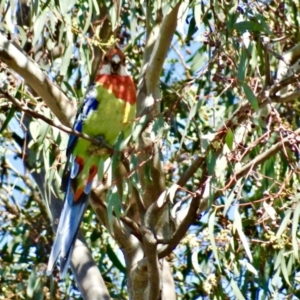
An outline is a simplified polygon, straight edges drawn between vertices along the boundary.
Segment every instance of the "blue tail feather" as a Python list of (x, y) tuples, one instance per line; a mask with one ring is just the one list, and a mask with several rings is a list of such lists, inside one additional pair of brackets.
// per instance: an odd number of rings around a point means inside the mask
[(61, 264), (60, 265), (60, 270), (61, 278), (64, 277), (68, 269), (70, 260), (72, 255), (72, 251), (81, 222), (88, 203), (89, 194), (83, 193), (78, 200), (74, 203), (74, 194), (71, 185), (71, 178), (68, 184), (67, 192), (65, 198), (64, 204), (59, 221), (59, 222), (55, 239), (50, 256), (47, 269), (47, 275), (51, 275), (52, 271), (59, 256)]

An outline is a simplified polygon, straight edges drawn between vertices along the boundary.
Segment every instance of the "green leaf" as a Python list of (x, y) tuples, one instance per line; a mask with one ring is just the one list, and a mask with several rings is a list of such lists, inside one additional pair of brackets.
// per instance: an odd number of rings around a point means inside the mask
[(191, 61), (191, 65), (190, 65), (192, 73), (197, 71), (203, 66), (205, 61), (206, 61), (206, 58), (201, 51), (197, 51), (192, 58), (190, 58), (187, 62)]
[(72, 97), (77, 98), (77, 95), (74, 89), (75, 88), (68, 83), (70, 82), (65, 81), (61, 82), (64, 84), (69, 93), (70, 92), (72, 95)]
[(32, 121), (31, 123), (30, 121), (29, 128), (31, 136), (34, 141), (37, 141), (38, 137), (40, 133), (40, 127), (37, 121)]
[(218, 252), (214, 236), (214, 231), (215, 217), (216, 211), (213, 211), (209, 217), (208, 224), (209, 237), (211, 245), (212, 250), (216, 261), (216, 263), (218, 266), (220, 271), (221, 271), (220, 260), (219, 262)]
[(137, 141), (141, 132), (142, 132), (143, 128), (145, 128), (146, 125), (149, 120), (147, 115), (144, 115), (135, 123), (132, 131), (132, 135), (133, 141)]
[(259, 62), (259, 58), (258, 47), (259, 43), (254, 42), (249, 46), (248, 50), (250, 54), (251, 51), (251, 59), (249, 63), (250, 65), (250, 71), (248, 75), (249, 76), (253, 76), (254, 73), (256, 69)]
[(124, 141), (127, 141), (125, 140), (124, 139), (124, 132), (121, 132), (119, 135), (115, 144), (114, 147), (115, 152), (120, 152), (124, 149), (126, 145), (125, 145)]
[(275, 261), (274, 266), (274, 270), (275, 270), (280, 267), (281, 263), (281, 260), (284, 259), (283, 254), (283, 250), (280, 250), (277, 255), (275, 259), (273, 260)]
[(69, 0), (67, 1), (59, 1), (60, 9), (63, 16), (69, 13), (70, 9), (73, 7), (76, 2), (76, 0)]
[(122, 197), (121, 202), (124, 203), (125, 203), (126, 200), (128, 196), (131, 191), (130, 188), (130, 183), (128, 179), (126, 178), (122, 178)]
[(119, 192), (117, 188), (117, 186), (113, 186), (108, 193), (107, 200), (106, 198), (107, 204), (107, 210), (109, 222), (109, 225), (111, 233), (113, 233), (113, 217), (114, 219), (113, 211), (115, 214), (115, 218), (116, 216), (117, 220), (120, 220), (121, 212), (121, 204)]
[[(41, 122), (40, 126), (39, 135), (37, 142), (40, 144), (42, 144), (43, 143), (46, 136), (50, 128), (50, 125), (44, 122)], [(45, 146), (44, 144), (43, 146)]]
[(32, 298), (33, 297), (36, 286), (37, 279), (37, 275), (35, 270), (33, 269), (30, 275), (29, 276), (28, 281), (27, 288), (26, 292), (28, 297)]
[(198, 252), (197, 249), (193, 249), (191, 257), (191, 260), (193, 267), (197, 273), (201, 273), (201, 268), (199, 264), (198, 256)]
[(287, 257), (288, 261), (287, 268), (288, 274), (291, 274), (292, 272), (293, 267), (294, 269), (295, 257), (294, 255), (290, 255)]
[(107, 208), (107, 215), (109, 224), (109, 228), (107, 228), (112, 234), (113, 232), (113, 205), (112, 194), (112, 190), (110, 189), (107, 194), (106, 196)]
[(298, 257), (299, 249), (299, 242), (297, 236), (297, 232), (299, 223), (300, 209), (300, 203), (298, 203), (294, 212), (293, 218), (292, 229), (292, 240), (293, 252), (296, 259), (299, 260), (299, 255)]
[(245, 31), (250, 31), (265, 32), (265, 28), (261, 24), (253, 22), (254, 21), (244, 21), (234, 24), (233, 29), (235, 29), (242, 33), (247, 32)]
[(104, 160), (102, 156), (99, 161), (98, 168), (98, 180), (101, 181), (102, 181), (104, 173)]
[(216, 157), (213, 151), (211, 150), (210, 149), (206, 158), (207, 163), (208, 173), (209, 176), (213, 175), (216, 162)]
[[(109, 16), (111, 23), (112, 30), (113, 32), (116, 28), (118, 24), (119, 20), (119, 16), (121, 7), (119, 7), (120, 1), (109, 1), (107, 0), (106, 3), (106, 7), (108, 8)], [(136, 18), (136, 15), (130, 15), (135, 18)], [(133, 0), (132, 2), (134, 2)]]
[(92, 0), (88, 0), (89, 4), (88, 6), (89, 8), (87, 14), (87, 18), (85, 18), (85, 25), (82, 32), (82, 35), (85, 35), (89, 28), (91, 23), (91, 19), (93, 14), (93, 5)]
[(255, 269), (253, 265), (248, 262), (246, 262), (245, 266), (249, 272), (250, 272), (257, 276), (258, 274), (257, 270)]
[(238, 75), (237, 73), (238, 80), (243, 81), (244, 81), (245, 78), (248, 65), (247, 52), (247, 51), (243, 46), (242, 50), (240, 62), (238, 70)]
[(271, 280), (272, 285), (275, 286), (277, 285), (279, 279), (280, 280), (281, 280), (279, 274), (280, 276), (280, 269), (278, 268), (275, 274), (275, 276), (274, 274)]
[(138, 166), (138, 159), (136, 155), (134, 153), (132, 156), (131, 154), (130, 165), (130, 169), (131, 173), (132, 171), (136, 171)]
[(245, 300), (245, 299), (242, 293), (238, 287), (238, 286), (234, 280), (235, 279), (231, 279), (230, 284), (234, 293), (235, 296), (237, 300)]
[(109, 243), (109, 241), (106, 245), (106, 253), (112, 262), (114, 267), (118, 268), (121, 272), (125, 274), (126, 273), (126, 269), (119, 259), (117, 255), (115, 253), (115, 251), (114, 251)]
[(263, 15), (257, 14), (255, 15), (255, 19), (258, 19), (260, 23), (261, 27), (262, 25), (263, 27), (264, 28), (266, 33), (271, 34), (272, 34), (272, 32), (268, 26), (265, 20), (266, 19)]
[(97, 0), (93, 0), (93, 4), (95, 11), (96, 15), (99, 15), (100, 13), (99, 5)]
[(196, 1), (194, 8), (194, 15), (196, 26), (197, 26), (199, 30), (200, 29), (202, 24), (202, 13), (201, 9), (202, 1)]
[(14, 116), (16, 110), (15, 107), (11, 107), (7, 115), (5, 120), (2, 125), (0, 129), (0, 134), (6, 129), (9, 123)]
[(225, 140), (226, 143), (229, 149), (232, 150), (233, 146), (234, 136), (232, 131), (231, 128), (229, 128), (226, 135)]
[(292, 210), (290, 209), (285, 212), (285, 215), (278, 230), (276, 234), (276, 237), (279, 238), (286, 229), (288, 224), (289, 224), (291, 215), (292, 215)]
[(66, 50), (62, 59), (62, 64), (60, 70), (60, 75), (65, 76), (69, 67), (72, 54), (73, 48), (73, 44), (69, 44)]
[(255, 112), (257, 112), (259, 108), (258, 105), (257, 99), (252, 90), (246, 83), (241, 83), (241, 85), (243, 88), (245, 94), (248, 100), (253, 108)]
[[(229, 195), (230, 196), (226, 197), (225, 202), (223, 213), (224, 217), (227, 214), (228, 210), (230, 207), (232, 203), (235, 200), (236, 196), (234, 188)], [(241, 180), (240, 178), (236, 184), (236, 186), (240, 186)]]
[(92, 59), (90, 57), (90, 49), (87, 45), (83, 44), (80, 48), (80, 52), (83, 65), (87, 68), (86, 69), (87, 73), (90, 75), (92, 71)]
[[(184, 28), (186, 27), (186, 20), (188, 15), (189, 9), (189, 0), (182, 0), (177, 15), (177, 30), (182, 33), (184, 32)], [(195, 21), (192, 23), (196, 24)], [(191, 21), (190, 24), (191, 26)], [(190, 30), (190, 25), (189, 28)]]
[(34, 35), (32, 43), (34, 46), (43, 35), (42, 33), (45, 28), (45, 25), (48, 11), (46, 8), (45, 10), (41, 12), (41, 13), (37, 18), (34, 23)]
[(115, 215), (118, 221), (119, 219), (120, 221), (121, 211), (121, 203), (118, 190), (116, 186), (113, 187), (112, 201), (114, 209)]
[(131, 40), (132, 44), (134, 44), (136, 35), (137, 35), (137, 13), (135, 1), (131, 1), (130, 10), (131, 15), (130, 22), (130, 26)]
[(240, 214), (238, 210), (238, 209), (235, 210), (234, 219), (234, 229), (237, 230), (238, 233), (240, 237), (240, 239), (244, 247), (248, 257), (251, 263), (253, 260), (253, 258), (250, 249), (249, 244), (245, 235), (243, 231), (242, 222)]
[(285, 257), (282, 257), (281, 262), (281, 271), (283, 275), (285, 280), (288, 284), (290, 287), (291, 285), (291, 284), (289, 280), (289, 276), (291, 275), (288, 271), (286, 264)]
[(27, 36), (23, 28), (17, 25), (16, 24), (17, 31), (18, 29), (19, 36), (21, 39), (21, 47), (23, 48), (27, 41)]
[(173, 203), (174, 198), (176, 194), (176, 192), (180, 187), (179, 185), (175, 184), (174, 184), (168, 189), (168, 193), (169, 197), (171, 203)]
[(147, 161), (145, 165), (145, 181), (146, 179), (148, 183), (152, 183), (153, 182), (151, 170), (151, 162), (149, 161)]
[(155, 133), (156, 140), (164, 137), (165, 133), (165, 122), (164, 117), (161, 113), (157, 118), (154, 123), (153, 130)]
[(115, 171), (120, 163), (120, 152), (115, 151), (111, 159), (112, 163), (112, 168), (113, 172)]

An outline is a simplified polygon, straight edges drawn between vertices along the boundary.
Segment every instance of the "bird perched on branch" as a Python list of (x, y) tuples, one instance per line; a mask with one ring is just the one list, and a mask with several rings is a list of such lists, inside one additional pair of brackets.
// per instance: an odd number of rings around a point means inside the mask
[(66, 191), (63, 208), (60, 218), (55, 239), (48, 263), (47, 274), (50, 275), (58, 258), (60, 261), (60, 275), (62, 279), (67, 271), (79, 227), (86, 209), (94, 178), (98, 172), (98, 166), (101, 159), (106, 159), (109, 155), (107, 149), (108, 146), (113, 147), (122, 132), (124, 140), (130, 135), (133, 122), (135, 118), (136, 104), (136, 92), (133, 80), (129, 75), (126, 69), (125, 62), (125, 55), (117, 48), (113, 48), (107, 52), (98, 71), (95, 84), (89, 89), (77, 114), (73, 128), (78, 131), (98, 139), (105, 147), (98, 146), (87, 140), (74, 135), (70, 136), (67, 149), (67, 153), (69, 169), (68, 176), (66, 180)]

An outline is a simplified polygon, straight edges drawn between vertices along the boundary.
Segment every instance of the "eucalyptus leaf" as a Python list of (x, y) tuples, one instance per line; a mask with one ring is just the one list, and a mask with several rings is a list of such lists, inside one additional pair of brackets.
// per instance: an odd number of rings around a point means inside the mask
[(232, 150), (233, 148), (234, 136), (232, 130), (229, 128), (226, 135), (225, 141), (229, 149)]
[(297, 234), (299, 226), (300, 207), (300, 203), (298, 203), (294, 211), (292, 226), (292, 243), (294, 256), (298, 261), (299, 259), (299, 240), (297, 236)]
[(218, 254), (218, 250), (216, 244), (214, 234), (214, 225), (216, 220), (215, 219), (216, 211), (213, 211), (210, 215), (209, 217), (208, 224), (209, 238), (211, 246), (216, 262), (217, 265), (220, 270), (221, 270), (221, 267)]
[(245, 94), (249, 102), (254, 110), (255, 111), (257, 112), (259, 108), (258, 105), (257, 99), (252, 90), (246, 83), (241, 83), (241, 85), (243, 88)]
[(34, 23), (34, 34), (32, 42), (33, 46), (34, 45), (40, 40), (43, 35), (42, 34), (43, 30), (44, 30), (47, 17), (48, 12), (45, 8), (45, 10), (43, 10), (37, 18), (35, 22)]
[(235, 29), (243, 33), (247, 31), (261, 32), (265, 32), (265, 30), (266, 28), (262, 25), (258, 23), (256, 23), (252, 21), (241, 21), (243, 22), (236, 23), (233, 27), (233, 29)]

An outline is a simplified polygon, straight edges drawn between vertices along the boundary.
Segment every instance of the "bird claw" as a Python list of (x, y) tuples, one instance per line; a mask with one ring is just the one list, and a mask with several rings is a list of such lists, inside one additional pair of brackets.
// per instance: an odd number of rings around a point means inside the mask
[(99, 142), (99, 145), (98, 146), (102, 148), (113, 149), (109, 144), (107, 144), (104, 138), (104, 136), (100, 135), (101, 136), (97, 136), (96, 138)]
[(97, 144), (92, 144), (89, 149), (89, 153), (95, 155), (95, 154), (98, 155), (102, 156), (113, 151), (113, 148), (108, 144), (106, 142), (103, 136), (101, 135), (102, 136), (97, 136), (96, 139), (97, 139), (99, 143)]

